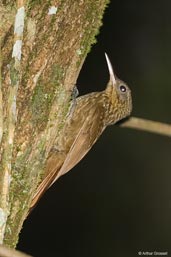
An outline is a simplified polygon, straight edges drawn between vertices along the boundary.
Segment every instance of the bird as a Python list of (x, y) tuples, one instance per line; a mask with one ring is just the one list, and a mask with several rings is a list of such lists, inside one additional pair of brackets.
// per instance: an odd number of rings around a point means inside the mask
[(98, 92), (94, 92), (75, 98), (74, 109), (71, 115), (68, 116), (60, 134), (57, 144), (49, 156), (47, 160), (45, 168), (46, 172), (42, 181), (39, 185), (32, 199), (31, 205), (31, 209), (33, 208), (48, 188), (60, 177), (72, 169), (89, 151), (95, 143), (107, 126), (115, 124), (130, 115), (132, 110), (132, 98), (130, 89), (126, 83), (116, 77), (114, 73), (112, 65), (107, 54), (105, 53), (106, 60), (109, 72), (109, 80), (105, 89), (105, 90)]

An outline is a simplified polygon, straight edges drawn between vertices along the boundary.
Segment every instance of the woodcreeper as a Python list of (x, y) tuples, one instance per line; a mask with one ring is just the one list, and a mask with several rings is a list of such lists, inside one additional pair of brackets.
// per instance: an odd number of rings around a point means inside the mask
[(109, 72), (110, 78), (105, 90), (100, 92), (95, 92), (84, 95), (77, 98), (76, 99), (75, 107), (71, 115), (69, 115), (61, 132), (56, 150), (48, 158), (46, 166), (46, 173), (45, 177), (38, 187), (33, 199), (31, 207), (35, 205), (44, 192), (61, 176), (73, 168), (88, 152), (102, 133), (107, 126), (115, 123), (130, 115), (132, 108), (132, 101), (131, 92), (128, 86), (122, 81), (117, 78), (114, 74), (112, 66), (107, 54), (105, 54)]

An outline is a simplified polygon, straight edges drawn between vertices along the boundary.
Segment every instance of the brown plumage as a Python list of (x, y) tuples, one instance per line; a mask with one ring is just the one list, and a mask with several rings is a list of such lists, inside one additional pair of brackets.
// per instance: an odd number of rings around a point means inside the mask
[(38, 187), (33, 199), (31, 207), (35, 207), (34, 206), (42, 195), (56, 180), (74, 167), (87, 153), (108, 125), (114, 124), (124, 118), (130, 115), (132, 108), (132, 103), (131, 92), (127, 85), (119, 79), (115, 78), (112, 66), (107, 55), (105, 54), (109, 70), (110, 79), (105, 90), (101, 92), (94, 92), (77, 98), (75, 108), (71, 116), (69, 116), (61, 132), (57, 146), (48, 158), (46, 168), (46, 176)]

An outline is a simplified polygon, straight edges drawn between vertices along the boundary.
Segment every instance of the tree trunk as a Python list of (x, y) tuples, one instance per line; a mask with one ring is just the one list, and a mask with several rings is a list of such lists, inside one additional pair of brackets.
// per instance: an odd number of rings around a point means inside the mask
[(109, 0), (58, 0), (54, 1), (42, 0), (19, 0), (15, 1), (11, 0), (0, 0), (0, 64), (1, 68), (0, 77), (0, 131), (1, 153), (0, 180), (0, 242), (11, 247), (15, 247), (18, 240), (18, 236), (28, 212), (33, 195), (45, 172), (45, 165), (50, 152), (55, 146), (61, 129), (72, 106), (73, 90), (81, 67), (100, 27), (103, 13)]

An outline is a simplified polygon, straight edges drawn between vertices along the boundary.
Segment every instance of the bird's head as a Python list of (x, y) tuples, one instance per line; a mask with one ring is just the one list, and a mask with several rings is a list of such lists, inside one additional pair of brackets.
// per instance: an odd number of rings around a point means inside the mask
[(122, 81), (116, 77), (113, 71), (112, 65), (107, 54), (105, 52), (105, 55), (108, 67), (110, 78), (106, 88), (106, 94), (107, 94), (110, 101), (110, 112), (114, 114), (115, 116), (115, 122), (119, 121), (128, 116), (129, 116), (132, 110), (132, 100), (131, 91), (127, 85), (127, 84)]

